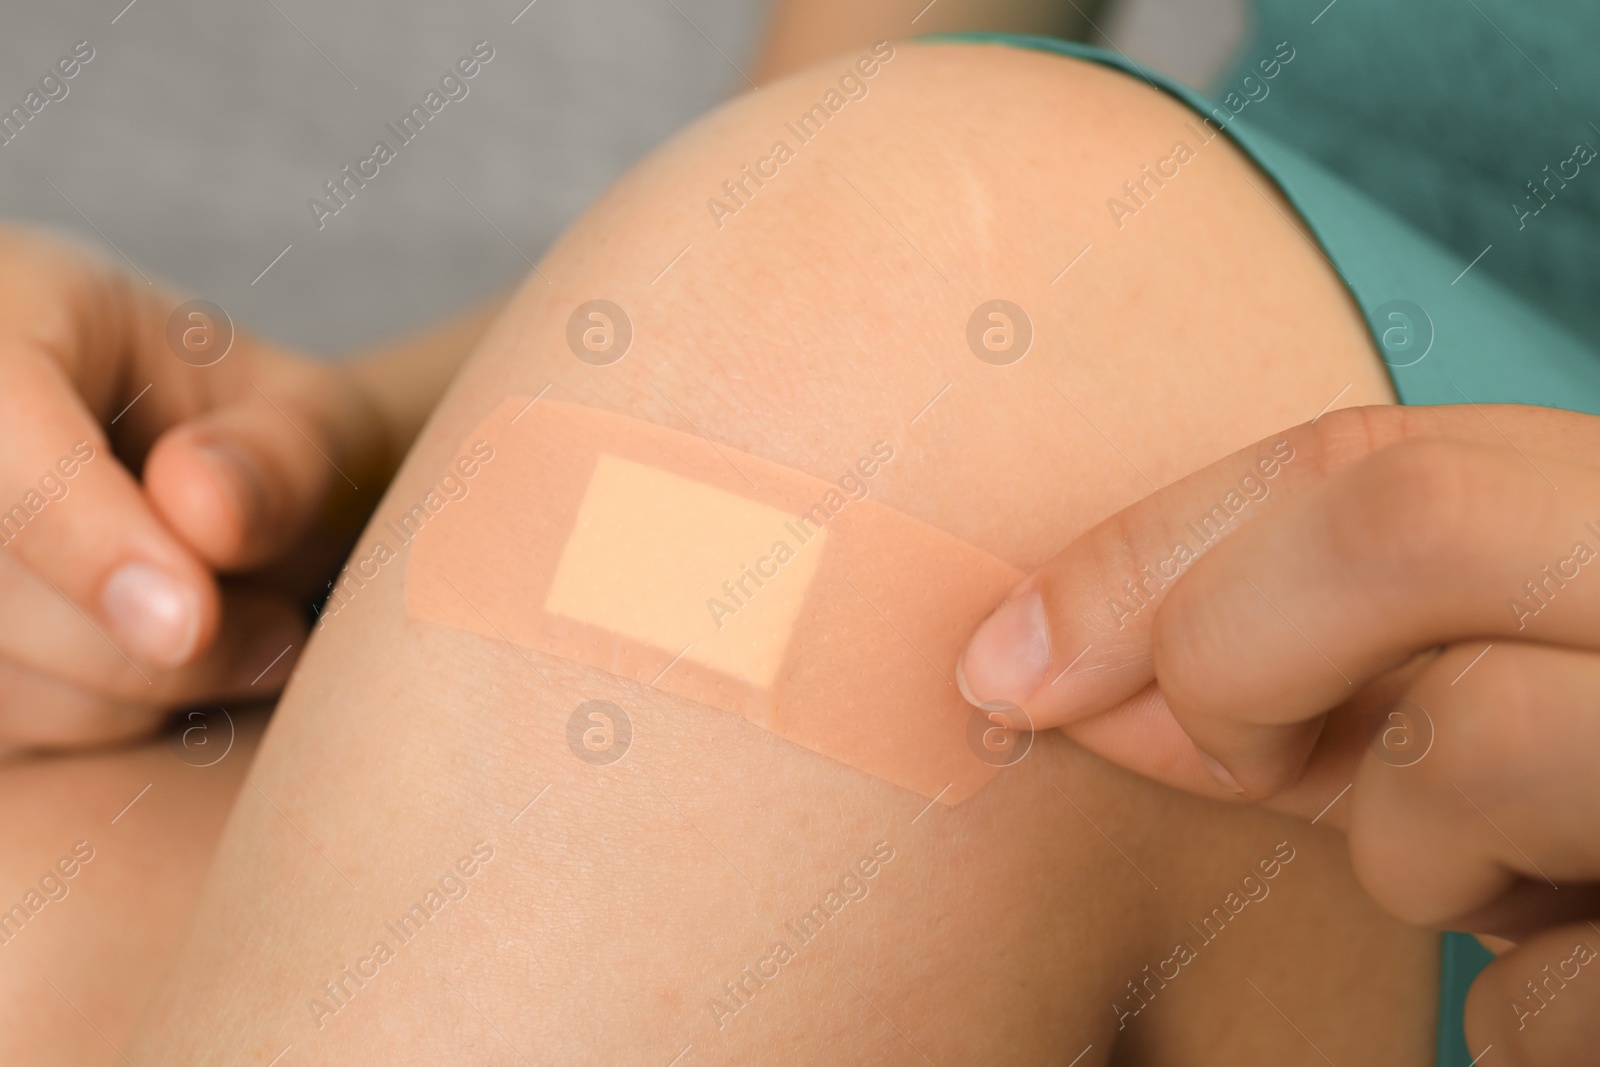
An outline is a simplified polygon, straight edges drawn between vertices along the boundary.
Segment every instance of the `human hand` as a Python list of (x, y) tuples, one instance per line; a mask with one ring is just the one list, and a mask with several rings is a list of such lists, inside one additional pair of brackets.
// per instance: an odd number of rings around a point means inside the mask
[[(270, 696), (282, 682), (306, 627), (300, 606), (336, 565), (362, 514), (356, 482), (376, 491), (390, 449), (378, 411), (346, 374), (199, 318), (177, 313), (180, 301), (66, 243), (25, 230), (0, 230), (0, 573), (0, 749), (105, 742), (145, 733), (182, 703)], [(269, 568), (271, 582), (219, 578)]]
[(1475, 984), (1468, 1010), (1475, 1048), (1491, 1042), (1504, 1063), (1570, 1063), (1573, 1050), (1600, 1047), (1600, 892), (1600, 773), (1600, 419), (1546, 408), (1475, 406), (1338, 411), (1253, 446), (1159, 491), (1095, 527), (1030, 577), (976, 632), (959, 665), (963, 689), (974, 703), (1019, 704), (1035, 729), (1062, 726), (1084, 746), (1147, 776), (1208, 796), (1248, 799), (1346, 827), (1356, 874), (1377, 903), (1407, 922), (1496, 935), (1517, 942)]

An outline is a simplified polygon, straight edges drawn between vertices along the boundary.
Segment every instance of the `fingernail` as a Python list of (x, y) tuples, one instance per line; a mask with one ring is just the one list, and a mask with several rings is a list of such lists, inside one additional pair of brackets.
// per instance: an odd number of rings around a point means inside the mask
[(1473, 935), (1484, 947), (1497, 957), (1518, 947), (1518, 942), (1502, 937), (1480, 933)]
[(978, 627), (957, 665), (957, 683), (964, 697), (975, 706), (1002, 700), (1021, 705), (1037, 690), (1044, 680), (1050, 661), (1048, 628), (1041, 596), (1035, 591), (1005, 602)]
[(223, 441), (208, 440), (195, 444), (196, 451), (212, 466), (235, 505), (243, 526), (247, 528), (264, 517), (267, 507), (267, 489), (257, 460), (244, 449)]
[(1243, 795), (1245, 791), (1222, 763), (1207, 753), (1197, 747), (1196, 752), (1204, 766), (1223, 787), (1235, 795)]
[(134, 562), (123, 565), (106, 581), (101, 593), (102, 610), (120, 647), (135, 658), (160, 666), (177, 666), (186, 662), (194, 650), (199, 624), (198, 598), (173, 576), (150, 564)]

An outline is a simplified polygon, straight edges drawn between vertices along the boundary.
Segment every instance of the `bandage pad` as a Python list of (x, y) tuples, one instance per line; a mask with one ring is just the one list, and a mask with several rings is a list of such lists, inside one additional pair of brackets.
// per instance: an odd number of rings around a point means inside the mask
[(676, 430), (586, 407), (513, 396), (488, 414), (456, 458), (466, 459), (475, 441), (494, 449), (464, 497), (439, 513), (411, 546), (405, 583), (408, 614), (588, 665), (686, 699), (737, 714), (796, 744), (951, 806), (973, 795), (998, 769), (968, 748), (972, 711), (954, 684), (955, 663), (965, 638), (1022, 576), (1016, 569), (957, 538), (871, 499), (851, 499), (834, 483)]

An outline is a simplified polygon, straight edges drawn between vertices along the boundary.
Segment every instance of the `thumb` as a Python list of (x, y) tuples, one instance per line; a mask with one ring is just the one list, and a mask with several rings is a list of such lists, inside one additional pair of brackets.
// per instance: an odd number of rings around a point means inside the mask
[(154, 445), (145, 464), (144, 485), (154, 508), (203, 560), (217, 569), (246, 570), (270, 561), (301, 540), (319, 518), (353, 530), (365, 513), (359, 506), (379, 488), (383, 442), (375, 414), (350, 385), (324, 368), (308, 368), (306, 379), (289, 386), (251, 382), (237, 398), (167, 430)]
[(1529, 407), (1496, 407), (1494, 424), (1476, 406), (1355, 408), (1337, 411), (1253, 445), (1164, 488), (1095, 526), (1029, 577), (975, 632), (958, 663), (957, 676), (966, 699), (978, 705), (1000, 701), (1021, 706), (1037, 730), (1081, 721), (1133, 697), (1156, 679), (1153, 639), (1155, 621), (1168, 595), (1194, 562), (1245, 524), (1261, 520), (1287, 501), (1326, 481), (1336, 472), (1389, 445), (1411, 437), (1433, 437), (1500, 445), (1500, 426), (1532, 453), (1591, 455), (1600, 434), (1592, 417)]
[(1302, 428), (1262, 442), (1163, 489), (1097, 525), (1031, 575), (976, 630), (958, 663), (957, 676), (964, 695), (973, 703), (1002, 701), (1022, 706), (1036, 729), (1047, 729), (1085, 719), (1134, 697), (1156, 679), (1151, 637), (1157, 612), (1171, 587), (1194, 561), (1239, 527), (1320, 476), (1310, 435)]

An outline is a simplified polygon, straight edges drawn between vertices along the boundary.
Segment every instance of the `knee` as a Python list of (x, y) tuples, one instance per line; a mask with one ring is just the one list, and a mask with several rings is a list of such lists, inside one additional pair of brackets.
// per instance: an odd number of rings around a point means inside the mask
[[(1137, 80), (1090, 63), (998, 46), (898, 44), (845, 56), (737, 99), (698, 123), (631, 172), (556, 244), (489, 345), (539, 353), (526, 384), (684, 429), (825, 476), (883, 437), (912, 458), (882, 487), (889, 502), (1013, 561), (1030, 565), (1094, 520), (1203, 462), (1312, 415), (1348, 381), (1352, 403), (1389, 398), (1358, 317), (1323, 259), (1294, 229), (1271, 187), (1222, 136), (1205, 146), (1130, 219), (1114, 217), (1106, 203), (1203, 128), (1186, 106)], [(614, 302), (626, 317), (627, 355), (605, 368), (572, 357), (568, 336), (573, 310), (597, 298)], [(1070, 475), (1072, 490), (1038, 501), (1039, 478)]]

